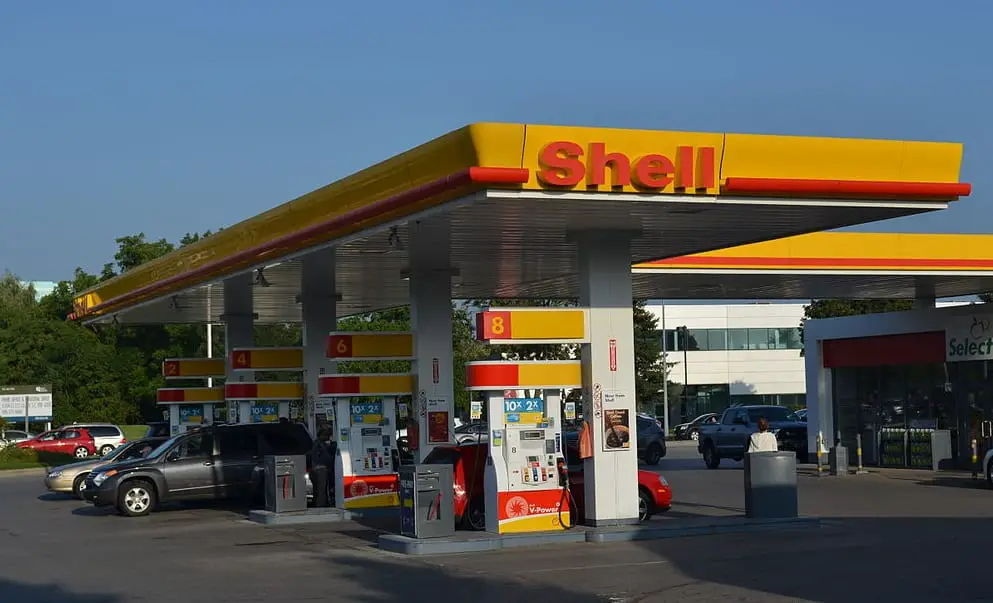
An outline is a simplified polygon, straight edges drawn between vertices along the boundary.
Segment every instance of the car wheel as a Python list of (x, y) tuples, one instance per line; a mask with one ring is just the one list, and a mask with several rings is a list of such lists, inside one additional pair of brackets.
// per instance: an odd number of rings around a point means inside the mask
[(698, 441), (699, 439), (699, 431), (697, 430), (692, 430), (689, 435), (689, 439), (694, 441)]
[(89, 452), (87, 448), (81, 446), (75, 449), (74, 454), (75, 458), (85, 458), (89, 456)]
[(114, 450), (114, 446), (108, 445), (103, 445), (105, 446), (101, 447), (99, 452), (100, 456), (105, 456)]
[(136, 517), (148, 515), (155, 505), (156, 499), (154, 487), (150, 482), (140, 479), (134, 479), (126, 482), (120, 486), (118, 497), (118, 507), (121, 513), (129, 517)]
[(463, 522), (466, 528), (475, 531), (484, 531), (486, 526), (485, 517), (485, 510), (483, 497), (477, 496), (471, 500), (466, 509), (463, 518)]
[(704, 461), (708, 469), (717, 469), (720, 463), (720, 459), (712, 443), (708, 443), (704, 445), (703, 456)]
[(88, 474), (83, 473), (79, 475), (74, 479), (72, 487), (72, 493), (75, 499), (83, 500), (83, 494), (86, 488), (86, 479)]
[(650, 519), (654, 513), (654, 508), (655, 506), (654, 501), (651, 495), (643, 489), (639, 489), (639, 521), (646, 521)]
[(651, 466), (655, 466), (659, 464), (663, 456), (663, 454), (661, 446), (657, 444), (652, 444), (648, 449), (645, 456), (645, 463)]

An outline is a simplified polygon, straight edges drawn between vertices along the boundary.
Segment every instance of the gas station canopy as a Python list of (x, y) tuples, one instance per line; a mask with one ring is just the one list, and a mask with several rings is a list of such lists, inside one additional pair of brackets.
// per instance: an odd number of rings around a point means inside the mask
[(632, 266), (635, 292), (645, 298), (684, 299), (802, 299), (825, 298), (874, 299), (920, 299), (954, 297), (993, 291), (993, 235), (854, 233), (810, 233), (809, 234), (725, 249), (640, 263)]
[[(430, 217), (446, 224), (451, 243), (452, 298), (578, 297), (577, 237), (620, 232), (630, 236), (636, 295), (692, 298), (811, 297), (814, 290), (839, 295), (837, 276), (825, 264), (746, 262), (748, 258), (805, 258), (828, 262), (835, 252), (840, 265), (858, 251), (836, 249), (853, 241), (822, 239), (820, 256), (803, 237), (750, 248), (747, 244), (941, 209), (971, 190), (958, 180), (962, 151), (960, 144), (612, 129), (485, 123), (464, 127), (138, 267), (81, 294), (75, 301), (74, 317), (90, 322), (115, 320), (122, 324), (197, 323), (222, 320), (224, 302), (220, 282), (236, 274), (255, 271), (254, 310), (260, 322), (300, 321), (301, 257), (321, 247), (335, 246), (336, 311), (339, 317), (409, 303), (408, 224)], [(884, 265), (854, 269), (840, 278), (871, 277), (862, 285), (848, 285), (859, 296), (876, 296), (876, 291), (960, 290), (972, 277), (967, 270), (925, 264), (942, 246), (936, 243), (911, 255), (909, 250), (891, 257), (908, 261), (912, 269)], [(738, 258), (707, 265), (712, 258)], [(971, 254), (989, 246), (978, 241)]]

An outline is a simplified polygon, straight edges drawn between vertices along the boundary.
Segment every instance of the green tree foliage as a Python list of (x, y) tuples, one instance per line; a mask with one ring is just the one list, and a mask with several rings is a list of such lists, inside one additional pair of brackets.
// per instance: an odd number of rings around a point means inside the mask
[(657, 404), (661, 404), (664, 396), (663, 389), (667, 383), (668, 372), (672, 364), (663, 362), (661, 337), (658, 328), (658, 318), (645, 308), (645, 300), (635, 300), (633, 307), (635, 369), (635, 385), (638, 410), (653, 412)]
[(804, 317), (801, 321), (800, 328), (801, 342), (803, 338), (804, 326), (807, 320), (836, 317), (879, 313), (910, 310), (914, 303), (910, 300), (890, 299), (872, 300), (822, 299), (824, 300), (814, 300), (804, 307)]

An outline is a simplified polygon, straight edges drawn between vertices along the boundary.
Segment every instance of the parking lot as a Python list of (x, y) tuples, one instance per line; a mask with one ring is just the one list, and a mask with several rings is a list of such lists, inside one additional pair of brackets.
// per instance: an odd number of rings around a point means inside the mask
[[(809, 477), (804, 470), (800, 478), (801, 513), (827, 518), (821, 529), (701, 537), (606, 545), (584, 544), (501, 551), (494, 553), (414, 559), (381, 553), (373, 547), (379, 527), (354, 523), (272, 529), (246, 522), (241, 511), (212, 507), (170, 509), (142, 519), (126, 519), (67, 498), (46, 494), (39, 474), (0, 475), (0, 602), (120, 603), (138, 601), (240, 602), (263, 601), (432, 601), (464, 598), (479, 602), (523, 600), (575, 601), (820, 601), (832, 603), (882, 599), (920, 602), (988, 600), (991, 594), (984, 575), (993, 528), (993, 492), (963, 476), (934, 476), (921, 472), (888, 472), (837, 479)], [(659, 469), (673, 486), (676, 502), (670, 515), (654, 521), (679, 521), (699, 515), (734, 515), (743, 512), (740, 464), (731, 463), (708, 472), (691, 445), (674, 443)]]

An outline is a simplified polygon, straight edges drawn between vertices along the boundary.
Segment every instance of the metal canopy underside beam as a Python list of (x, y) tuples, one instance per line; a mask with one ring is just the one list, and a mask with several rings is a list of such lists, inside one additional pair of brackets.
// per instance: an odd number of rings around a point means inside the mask
[[(626, 230), (638, 233), (632, 245), (631, 264), (919, 213), (947, 207), (940, 202), (762, 199), (570, 193), (566, 194), (487, 190), (445, 205), (432, 218), (450, 220), (452, 235), (453, 298), (573, 298), (577, 296), (577, 253), (572, 234), (590, 230)], [(407, 222), (397, 223), (398, 246), (387, 225), (339, 245), (336, 262), (337, 314), (344, 316), (408, 304), (408, 273)], [(768, 275), (753, 281), (723, 281), (729, 277), (712, 275), (679, 276), (635, 276), (635, 291), (638, 296), (678, 298), (788, 298), (817, 297), (801, 293), (819, 288), (804, 285), (804, 277)], [(218, 322), (223, 314), (223, 288), (201, 286), (116, 313), (118, 324), (154, 324)], [(300, 257), (267, 265), (254, 289), (254, 309), (260, 323), (300, 322)], [(904, 285), (871, 289), (859, 284), (854, 291), (905, 291)], [(94, 321), (109, 322), (116, 318), (106, 315)], [(833, 296), (844, 294), (845, 286), (833, 291)], [(821, 277), (809, 282), (828, 283)]]

